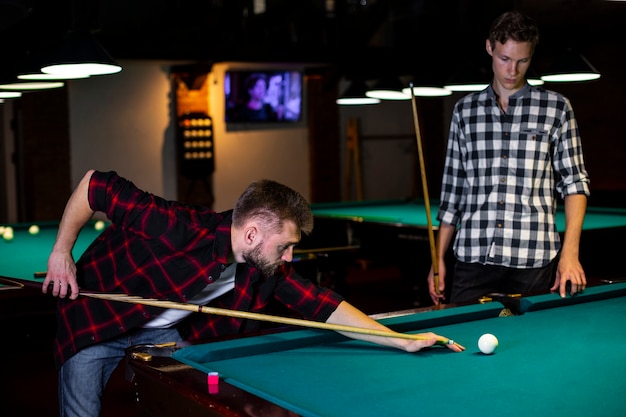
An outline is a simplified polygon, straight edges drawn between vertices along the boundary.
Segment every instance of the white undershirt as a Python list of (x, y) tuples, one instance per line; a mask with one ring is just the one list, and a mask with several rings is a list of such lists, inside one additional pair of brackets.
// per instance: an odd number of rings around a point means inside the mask
[[(205, 305), (214, 299), (226, 293), (234, 288), (235, 281), (236, 263), (232, 263), (226, 267), (218, 279), (209, 284), (199, 293), (188, 301), (190, 304)], [(192, 313), (191, 311), (175, 309), (167, 309), (142, 326), (145, 328), (167, 328), (176, 324)]]

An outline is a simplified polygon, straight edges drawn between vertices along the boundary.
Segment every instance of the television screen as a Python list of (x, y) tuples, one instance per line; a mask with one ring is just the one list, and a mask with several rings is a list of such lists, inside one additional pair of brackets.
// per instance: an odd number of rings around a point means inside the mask
[(302, 71), (296, 70), (234, 70), (226, 71), (224, 81), (225, 103), (225, 122), (264, 123), (292, 123), (301, 121), (303, 92), (302, 87)]

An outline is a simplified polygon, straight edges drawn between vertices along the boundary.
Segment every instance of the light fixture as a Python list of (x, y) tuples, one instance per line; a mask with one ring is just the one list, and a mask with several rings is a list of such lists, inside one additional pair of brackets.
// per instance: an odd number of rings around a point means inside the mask
[(432, 70), (426, 70), (413, 75), (413, 79), (410, 84), (412, 87), (412, 93), (410, 87), (403, 88), (403, 93), (411, 97), (412, 95), (418, 97), (435, 97), (448, 96), (452, 94), (452, 91), (443, 87), (444, 83), (441, 74), (437, 73)]
[(452, 76), (444, 86), (447, 90), (458, 92), (463, 92), (480, 91), (486, 88), (490, 81), (491, 75), (485, 66), (478, 64), (474, 65), (470, 63)]
[(41, 70), (42, 66), (47, 65), (51, 62), (49, 48), (41, 48), (40, 50), (34, 51), (28, 51), (26, 55), (16, 67), (17, 79), (19, 80), (32, 81), (54, 81), (71, 79), (88, 78), (90, 74), (59, 75), (44, 73)]
[[(419, 86), (413, 86), (413, 95), (417, 97), (437, 97), (448, 96), (452, 94), (452, 91), (443, 87), (438, 86), (434, 85), (423, 85)], [(403, 93), (410, 96), (412, 88), (408, 87), (403, 89)]]
[(535, 71), (534, 67), (530, 66), (526, 73), (526, 81), (531, 85), (536, 86), (543, 85), (546, 81), (542, 80), (538, 73)]
[(9, 90), (18, 92), (23, 91), (31, 91), (49, 89), (62, 87), (64, 83), (58, 80), (52, 81), (27, 81), (18, 79), (15, 75), (14, 70), (6, 70), (4, 75), (0, 75), (0, 90)]
[(50, 53), (50, 61), (41, 68), (41, 72), (62, 77), (68, 76), (72, 78), (79, 76), (102, 75), (113, 74), (121, 71), (122, 69), (111, 57), (90, 33), (81, 31), (82, 32), (70, 32), (58, 48)]
[(0, 91), (0, 99), (17, 98), (21, 97), (22, 95), (22, 93), (17, 91)]
[(380, 100), (375, 98), (367, 97), (366, 92), (367, 90), (367, 86), (365, 82), (360, 80), (353, 80), (345, 91), (336, 101), (337, 104), (342, 105), (358, 105), (375, 104), (380, 103)]
[(370, 89), (366, 93), (367, 97), (385, 100), (407, 100), (412, 97), (403, 92), (404, 84), (396, 77), (388, 77), (380, 80)]
[(4, 90), (23, 91), (27, 91), (49, 89), (60, 88), (65, 84), (59, 81), (51, 82), (38, 81), (36, 82), (24, 82), (18, 82), (12, 83), (0, 84), (0, 89)]
[(72, 75), (68, 74), (64, 76), (60, 75), (32, 72), (34, 73), (28, 73), (18, 74), (17, 78), (21, 80), (30, 81), (45, 81), (60, 80), (79, 79), (83, 79), (91, 77), (86, 74), (78, 74)]
[(546, 82), (563, 82), (588, 81), (598, 79), (601, 75), (582, 54), (578, 53), (571, 49), (569, 49), (555, 59), (550, 69), (541, 76), (541, 79)]
[(488, 86), (488, 83), (476, 83), (466, 82), (468, 83), (453, 84), (455, 83), (447, 84), (443, 87), (446, 89), (455, 92), (465, 92), (480, 91), (484, 89)]

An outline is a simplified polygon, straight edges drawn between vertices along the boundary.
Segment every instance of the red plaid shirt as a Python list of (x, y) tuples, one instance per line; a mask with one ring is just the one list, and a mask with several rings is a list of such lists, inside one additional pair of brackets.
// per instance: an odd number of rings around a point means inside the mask
[[(207, 208), (165, 200), (138, 189), (132, 182), (120, 177), (114, 172), (94, 172), (90, 182), (88, 197), (91, 209), (105, 213), (112, 223), (90, 246), (77, 262), (77, 277), (81, 289), (128, 294), (185, 303), (206, 286), (218, 278), (226, 266), (230, 251), (231, 211), (217, 213)], [(238, 264), (234, 290), (215, 300), (212, 305), (224, 308), (256, 312), (263, 311), (272, 297), (307, 319), (325, 321), (343, 299), (339, 295), (325, 288), (321, 288), (297, 274), (288, 263), (275, 276), (267, 277), (250, 265)], [(147, 322), (164, 310), (142, 305), (80, 297), (75, 300), (59, 299), (57, 314), (57, 335), (55, 341), (55, 359), (58, 366), (82, 348), (120, 335)], [(195, 313), (184, 321), (185, 333), (190, 340), (239, 333), (257, 328), (259, 323), (240, 319)]]

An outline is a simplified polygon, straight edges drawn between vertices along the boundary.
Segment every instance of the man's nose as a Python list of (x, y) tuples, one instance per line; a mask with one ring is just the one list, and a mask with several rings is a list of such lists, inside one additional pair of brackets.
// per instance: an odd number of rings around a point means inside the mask
[(288, 247), (284, 252), (282, 257), (280, 258), (286, 262), (291, 262), (293, 258), (293, 249), (292, 247)]

